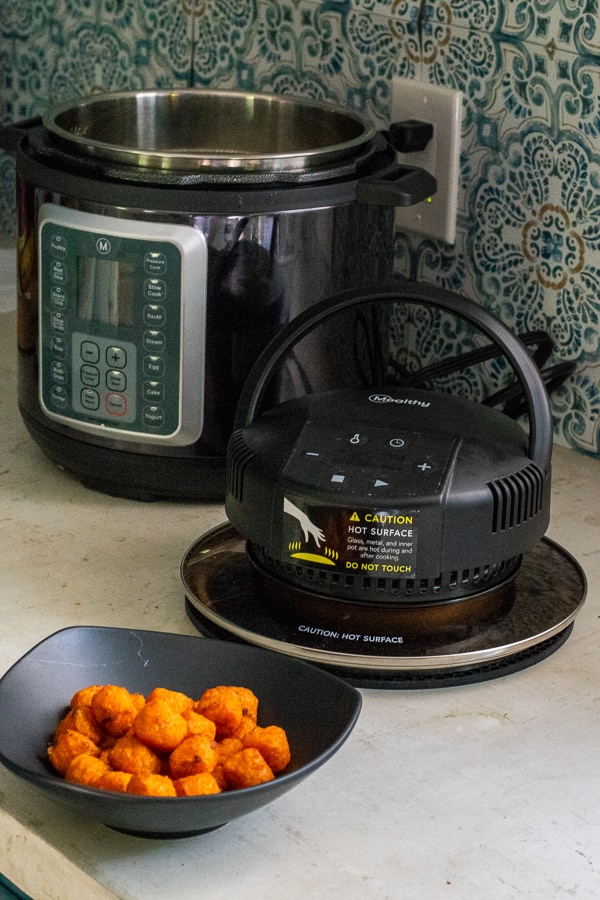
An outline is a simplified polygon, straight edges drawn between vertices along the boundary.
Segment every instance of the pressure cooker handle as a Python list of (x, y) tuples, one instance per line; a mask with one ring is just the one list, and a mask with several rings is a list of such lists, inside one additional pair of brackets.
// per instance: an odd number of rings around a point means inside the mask
[(275, 367), (300, 340), (320, 324), (343, 312), (365, 304), (415, 302), (448, 310), (475, 325), (498, 345), (511, 363), (521, 383), (527, 403), (530, 423), (529, 434), (529, 456), (543, 472), (549, 472), (552, 452), (552, 421), (549, 399), (540, 373), (523, 344), (497, 319), (475, 303), (457, 294), (435, 286), (410, 282), (400, 282), (369, 293), (359, 289), (351, 289), (317, 303), (297, 316), (273, 338), (256, 361), (241, 392), (236, 413), (235, 429), (246, 427), (252, 423), (264, 397), (270, 377)]
[(13, 123), (0, 127), (0, 149), (7, 151), (12, 155), (15, 155), (21, 141), (28, 132), (33, 128), (41, 124), (41, 116), (36, 116), (29, 119), (21, 121), (17, 123)]
[(357, 203), (382, 206), (407, 207), (427, 199), (437, 192), (437, 182), (434, 176), (424, 169), (393, 163), (387, 167), (372, 175), (364, 177), (357, 183), (356, 196)]

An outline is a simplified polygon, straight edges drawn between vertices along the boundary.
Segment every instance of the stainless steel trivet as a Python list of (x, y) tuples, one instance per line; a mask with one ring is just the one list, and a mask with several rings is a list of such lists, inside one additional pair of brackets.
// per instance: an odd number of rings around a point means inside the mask
[[(526, 668), (553, 653), (570, 635), (576, 614), (584, 602), (587, 586), (584, 572), (574, 558), (557, 544), (546, 537), (526, 553), (514, 581), (489, 594), (489, 604), (474, 597), (419, 609), (381, 608), (373, 610), (373, 627), (365, 627), (365, 613), (345, 603), (323, 603), (318, 594), (306, 595), (311, 603), (304, 603), (305, 614), (296, 607), (286, 615), (285, 604), (272, 605), (273, 583), (266, 592), (262, 578), (248, 558), (243, 537), (227, 522), (202, 535), (187, 551), (180, 566), (188, 614), (197, 629), (206, 635), (243, 641), (308, 661), (329, 669), (357, 685), (384, 687), (427, 687), (476, 682)], [(494, 614), (481, 616), (472, 605), (478, 603), (481, 610), (489, 606)], [(283, 594), (291, 588), (281, 585)]]

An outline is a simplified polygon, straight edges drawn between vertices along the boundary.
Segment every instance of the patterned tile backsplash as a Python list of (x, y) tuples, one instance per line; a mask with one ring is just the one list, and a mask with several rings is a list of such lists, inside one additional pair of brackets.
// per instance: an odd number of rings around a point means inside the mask
[[(300, 94), (364, 113), (381, 128), (387, 123), (392, 77), (398, 75), (455, 87), (464, 93), (464, 107), (457, 240), (454, 247), (398, 231), (394, 242), (397, 271), (409, 277), (439, 284), (476, 299), (518, 333), (536, 330), (548, 331), (554, 342), (553, 364), (576, 362), (575, 372), (552, 393), (556, 441), (599, 457), (600, 451), (600, 19), (596, 0), (80, 0), (22, 0), (0, 4), (0, 120), (10, 123), (43, 112), (49, 105), (95, 91), (194, 85)], [(14, 230), (14, 161), (6, 154), (0, 154), (0, 233)], [(425, 326), (409, 339), (424, 360), (439, 350), (439, 334)], [(459, 330), (447, 336), (446, 354), (459, 348)], [(476, 383), (458, 388), (475, 394), (483, 386)], [(402, 322), (395, 337), (405, 338)]]

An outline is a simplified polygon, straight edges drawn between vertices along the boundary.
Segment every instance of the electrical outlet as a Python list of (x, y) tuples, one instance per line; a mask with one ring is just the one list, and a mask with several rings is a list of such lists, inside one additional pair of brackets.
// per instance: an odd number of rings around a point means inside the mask
[(396, 209), (395, 222), (397, 228), (430, 236), (451, 244), (455, 243), (462, 109), (462, 92), (455, 90), (408, 79), (394, 78), (392, 86), (391, 122), (399, 122), (409, 119), (417, 119), (434, 125), (433, 136), (423, 151), (398, 153), (398, 163), (422, 167), (435, 176), (437, 183), (437, 192), (427, 200), (411, 206)]

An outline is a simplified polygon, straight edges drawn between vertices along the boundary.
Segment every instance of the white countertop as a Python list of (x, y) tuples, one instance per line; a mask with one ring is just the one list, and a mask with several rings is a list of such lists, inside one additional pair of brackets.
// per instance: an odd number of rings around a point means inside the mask
[[(206, 898), (212, 900), (318, 897), (351, 900), (497, 900), (600, 897), (600, 610), (600, 461), (557, 447), (554, 456), (552, 523), (548, 535), (576, 555), (588, 574), (588, 598), (566, 643), (549, 658), (522, 672), (470, 686), (408, 691), (363, 690), (363, 707), (357, 726), (337, 755), (296, 789), (264, 809), (207, 835), (176, 841), (155, 841), (126, 836), (80, 819), (1, 768), (0, 773), (0, 871), (36, 900), (94, 900), (98, 898)], [(186, 616), (179, 567), (184, 551), (208, 528), (224, 520), (222, 508), (161, 502), (148, 504), (112, 498), (86, 489), (43, 456), (22, 425), (16, 405), (14, 312), (0, 314), (0, 598), (0, 673), (42, 638), (70, 624), (97, 624), (196, 633)]]

